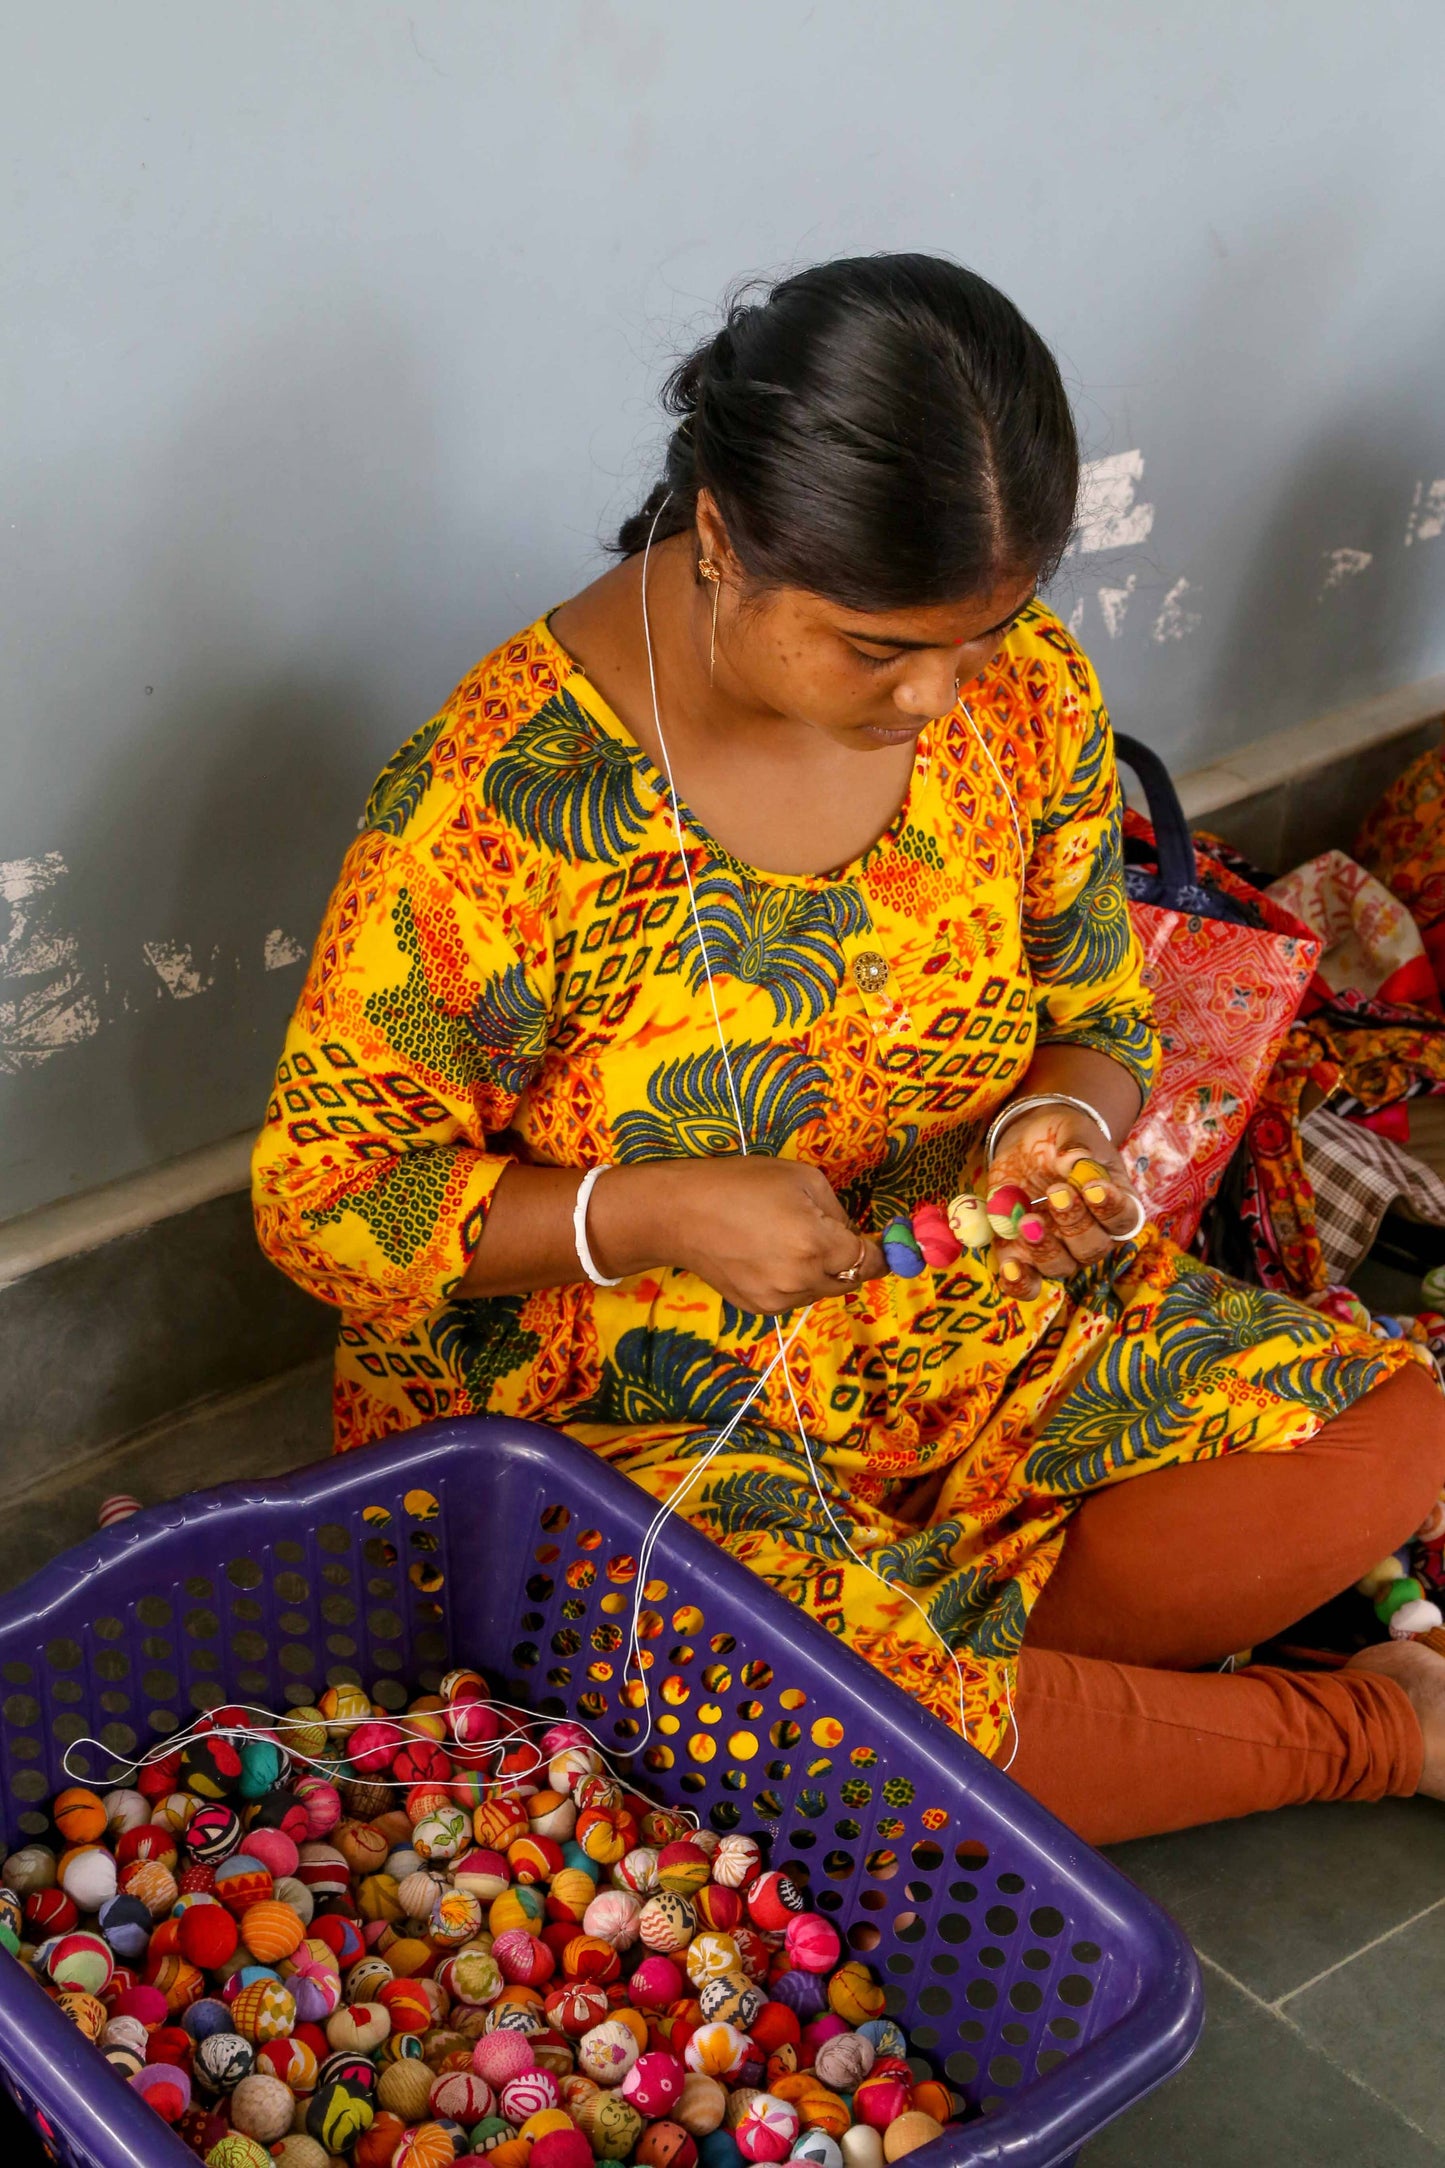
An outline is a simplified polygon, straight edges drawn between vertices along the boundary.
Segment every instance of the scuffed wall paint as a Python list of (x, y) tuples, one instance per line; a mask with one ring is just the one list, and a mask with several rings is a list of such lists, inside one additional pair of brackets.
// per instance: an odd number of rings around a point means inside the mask
[(1321, 596), (1364, 573), (1373, 562), (1373, 553), (1353, 547), (1341, 547), (1325, 553), (1326, 571), (1321, 591)]
[(1128, 605), (1138, 583), (1138, 574), (1131, 574), (1121, 587), (1101, 586), (1098, 590), (1098, 599), (1106, 630), (1111, 639), (1117, 639), (1121, 634)]
[(179, 943), (160, 941), (143, 943), (143, 952), (168, 993), (177, 1000), (189, 999), (208, 991), (215, 982), (218, 952), (213, 951), (209, 966), (203, 969), (197, 962), (190, 947)]
[(1428, 483), (1416, 482), (1404, 538), (1407, 547), (1418, 541), (1438, 539), (1445, 530), (1445, 476)]
[(1137, 547), (1146, 541), (1154, 528), (1155, 505), (1137, 499), (1136, 493), (1144, 472), (1144, 455), (1136, 448), (1086, 462), (1082, 472), (1078, 523), (1074, 547), (1081, 555)]
[(1186, 605), (1184, 598), (1191, 590), (1191, 582), (1185, 577), (1180, 577), (1169, 590), (1151, 628), (1151, 639), (1158, 644), (1184, 639), (1202, 623), (1202, 614)]
[(99, 1010), (79, 963), (79, 939), (57, 919), (58, 891), (68, 871), (61, 853), (53, 851), (0, 863), (0, 1075), (35, 1067), (95, 1034), (100, 1024)]
[(263, 967), (268, 972), (282, 970), (305, 960), (306, 951), (302, 944), (292, 938), (282, 928), (276, 927), (266, 937), (263, 949)]

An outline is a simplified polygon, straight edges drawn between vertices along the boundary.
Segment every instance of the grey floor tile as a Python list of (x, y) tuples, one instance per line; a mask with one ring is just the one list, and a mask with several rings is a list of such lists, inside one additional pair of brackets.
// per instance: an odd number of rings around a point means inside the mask
[(150, 1429), (140, 1436), (10, 1501), (0, 1519), (0, 1589), (16, 1586), (49, 1558), (96, 1532), (98, 1507), (110, 1495), (127, 1491), (148, 1505), (236, 1478), (282, 1473), (328, 1455), (330, 1448), (330, 1357), (326, 1357), (219, 1403)]
[(1445, 1805), (1417, 1799), (1293, 1808), (1113, 1847), (1111, 1855), (1119, 1866), (1172, 1913), (1198, 1948), (1267, 2002), (1292, 1990), (1445, 1895)]
[(1291, 2020), (1336, 2061), (1389, 2099), (1445, 2149), (1445, 2064), (1439, 2049), (1445, 2034), (1445, 1907), (1440, 1908), (1290, 2000), (1285, 2007)]
[(1335, 2068), (1283, 2022), (1206, 1969), (1208, 2020), (1199, 2050), (1184, 2071), (1106, 2130), (1081, 2156), (1087, 2168), (1271, 2168), (1439, 2168), (1445, 2152)]

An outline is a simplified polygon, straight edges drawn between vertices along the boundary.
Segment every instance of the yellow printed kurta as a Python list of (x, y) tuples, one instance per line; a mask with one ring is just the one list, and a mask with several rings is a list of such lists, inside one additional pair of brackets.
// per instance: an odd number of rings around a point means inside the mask
[[(831, 1511), (815, 1495), (781, 1368), (748, 1400), (777, 1345), (772, 1321), (735, 1310), (695, 1275), (672, 1270), (513, 1298), (456, 1300), (496, 1183), (512, 1158), (572, 1167), (737, 1151), (736, 1127), (665, 786), (641, 750), (541, 622), (482, 662), (382, 773), (333, 895), (289, 1034), (254, 1166), (258, 1230), (275, 1262), (341, 1313), (335, 1409), (340, 1450), (445, 1414), (500, 1412), (556, 1423), (666, 1500), (747, 1402), (731, 1438), (680, 1501), (687, 1516), (943, 1717), (958, 1720), (957, 1657), (970, 1739), (992, 1752), (1004, 1731), (1009, 1670), (1076, 1503), (1092, 1489), (1168, 1463), (1293, 1445), (1385, 1376), (1400, 1358), (1284, 1299), (1226, 1281), (1150, 1233), (1028, 1304), (1004, 1293), (986, 1251), (907, 1281), (891, 1276), (812, 1307), (790, 1345), (791, 1376)], [(1148, 1087), (1156, 1051), (1122, 887), (1119, 798), (1110, 733), (1092, 672), (1056, 618), (1030, 608), (959, 707), (920, 736), (908, 798), (883, 838), (837, 875), (784, 878), (740, 865), (683, 809), (684, 843), (750, 1149), (814, 1163), (868, 1227), (974, 1179), (988, 1118), (1017, 1087), (1039, 1041), (1084, 1043), (1122, 1061)]]

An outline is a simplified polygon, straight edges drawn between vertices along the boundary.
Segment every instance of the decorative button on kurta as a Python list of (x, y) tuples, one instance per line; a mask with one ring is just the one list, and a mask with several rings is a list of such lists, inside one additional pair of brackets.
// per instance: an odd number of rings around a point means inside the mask
[(889, 965), (887, 959), (878, 952), (866, 951), (853, 958), (852, 969), (856, 984), (864, 994), (876, 994), (882, 991), (889, 978)]

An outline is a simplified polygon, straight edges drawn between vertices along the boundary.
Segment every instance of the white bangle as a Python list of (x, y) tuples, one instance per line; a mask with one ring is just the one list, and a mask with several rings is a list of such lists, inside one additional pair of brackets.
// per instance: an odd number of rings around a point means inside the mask
[(583, 1175), (578, 1188), (573, 1210), (573, 1230), (577, 1258), (587, 1279), (596, 1287), (609, 1288), (622, 1284), (619, 1278), (607, 1278), (598, 1269), (589, 1248), (586, 1229), (587, 1211), (592, 1191), (601, 1174), (608, 1170), (611, 1163), (604, 1162), (590, 1168)]
[(990, 1164), (994, 1156), (998, 1138), (1006, 1126), (1018, 1116), (1034, 1109), (1052, 1105), (1066, 1106), (1087, 1115), (1096, 1125), (1112, 1148), (1114, 1142), (1110, 1128), (1101, 1114), (1085, 1101), (1066, 1093), (1046, 1093), (1024, 1097), (1008, 1103), (995, 1117), (987, 1135), (984, 1151), (985, 1166)]

